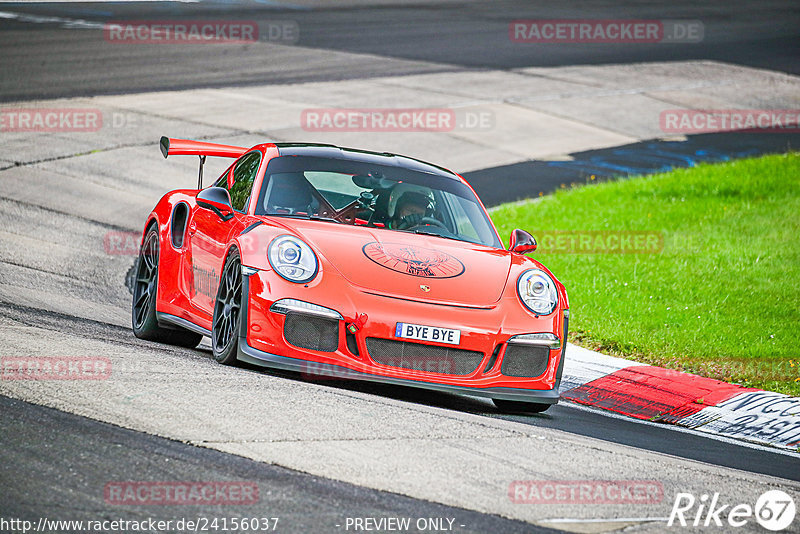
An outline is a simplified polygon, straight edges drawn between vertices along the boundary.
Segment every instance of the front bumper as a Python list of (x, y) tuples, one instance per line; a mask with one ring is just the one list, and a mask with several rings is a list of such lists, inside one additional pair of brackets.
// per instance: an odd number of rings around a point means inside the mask
[[(242, 317), (238, 343), (238, 359), (256, 365), (298, 372), (311, 379), (340, 378), (378, 382), (499, 399), (550, 404), (558, 403), (558, 388), (562, 373), (567, 324), (565, 310), (560, 309), (550, 316), (535, 318), (526, 313), (514, 298), (513, 302), (500, 301), (497, 306), (485, 309), (470, 309), (394, 299), (361, 291), (335, 276), (329, 276), (324, 286), (311, 287), (289, 283), (264, 270), (243, 278)], [(483, 356), (473, 373), (455, 375), (384, 365), (372, 359), (367, 349), (366, 338), (394, 340), (393, 334), (397, 321), (431, 325), (462, 330), (462, 342), (458, 348), (480, 352)], [(333, 309), (344, 317), (339, 322), (339, 346), (334, 350), (319, 351), (300, 348), (288, 343), (284, 334), (285, 315), (270, 311), (276, 293), (282, 298), (293, 298)], [(557, 332), (562, 341), (560, 348), (550, 350), (547, 365), (541, 375), (534, 377), (506, 376), (501, 372), (508, 339), (515, 335), (533, 332)], [(368, 321), (354, 336), (357, 348), (347, 343), (346, 324), (362, 313), (368, 314)], [(440, 347), (444, 344), (422, 342), (424, 346)]]

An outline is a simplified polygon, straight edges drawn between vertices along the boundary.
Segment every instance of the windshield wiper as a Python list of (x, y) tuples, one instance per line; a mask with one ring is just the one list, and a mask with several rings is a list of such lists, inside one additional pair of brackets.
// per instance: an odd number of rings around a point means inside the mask
[(318, 221), (332, 222), (341, 223), (341, 221), (333, 218), (316, 215), (290, 214), (267, 214), (271, 216), (302, 219)]
[(418, 229), (413, 231), (416, 234), (426, 235), (439, 237), (452, 240), (463, 241), (467, 241), (458, 237), (453, 236), (449, 236), (434, 232), (430, 231), (426, 231), (423, 229)]
[(311, 220), (341, 223), (342, 222), (338, 220), (330, 217), (324, 217), (317, 215), (311, 215), (307, 217)]

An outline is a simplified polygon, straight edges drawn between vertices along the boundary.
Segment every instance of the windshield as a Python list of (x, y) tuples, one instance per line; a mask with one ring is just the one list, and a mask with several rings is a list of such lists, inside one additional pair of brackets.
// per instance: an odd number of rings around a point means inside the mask
[(270, 160), (260, 192), (255, 214), (323, 220), (341, 224), (369, 226), (388, 230), (426, 234), (502, 248), (488, 218), (471, 189), (457, 179), (394, 166), (385, 166), (372, 163), (320, 157), (284, 156)]

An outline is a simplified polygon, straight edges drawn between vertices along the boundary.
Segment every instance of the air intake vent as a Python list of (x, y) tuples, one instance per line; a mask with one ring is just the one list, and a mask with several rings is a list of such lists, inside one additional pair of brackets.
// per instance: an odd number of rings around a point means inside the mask
[(545, 371), (549, 362), (549, 350), (547, 347), (519, 344), (508, 344), (502, 361), (501, 372), (504, 376), (534, 378), (542, 375)]
[(416, 343), (375, 338), (366, 338), (366, 344), (369, 355), (376, 362), (387, 366), (437, 374), (458, 375), (469, 375), (475, 372), (484, 357), (482, 352)]
[(328, 352), (333, 352), (337, 350), (339, 345), (339, 321), (332, 319), (292, 312), (286, 314), (284, 329), (284, 336), (287, 342), (297, 347), (307, 349)]

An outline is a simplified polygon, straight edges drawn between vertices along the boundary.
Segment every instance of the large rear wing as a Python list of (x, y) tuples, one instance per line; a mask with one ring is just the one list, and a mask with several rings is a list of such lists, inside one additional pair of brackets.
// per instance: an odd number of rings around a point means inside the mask
[(170, 155), (192, 155), (237, 158), (244, 154), (248, 149), (242, 147), (212, 143), (180, 139), (169, 138), (165, 136), (160, 139), (160, 147), (162, 155), (166, 158)]
[(207, 156), (237, 158), (244, 154), (249, 149), (242, 147), (197, 141), (170, 138), (163, 136), (160, 140), (160, 148), (162, 155), (166, 158), (170, 155), (195, 155), (200, 157), (200, 164), (198, 180), (198, 189), (202, 189), (203, 166)]

